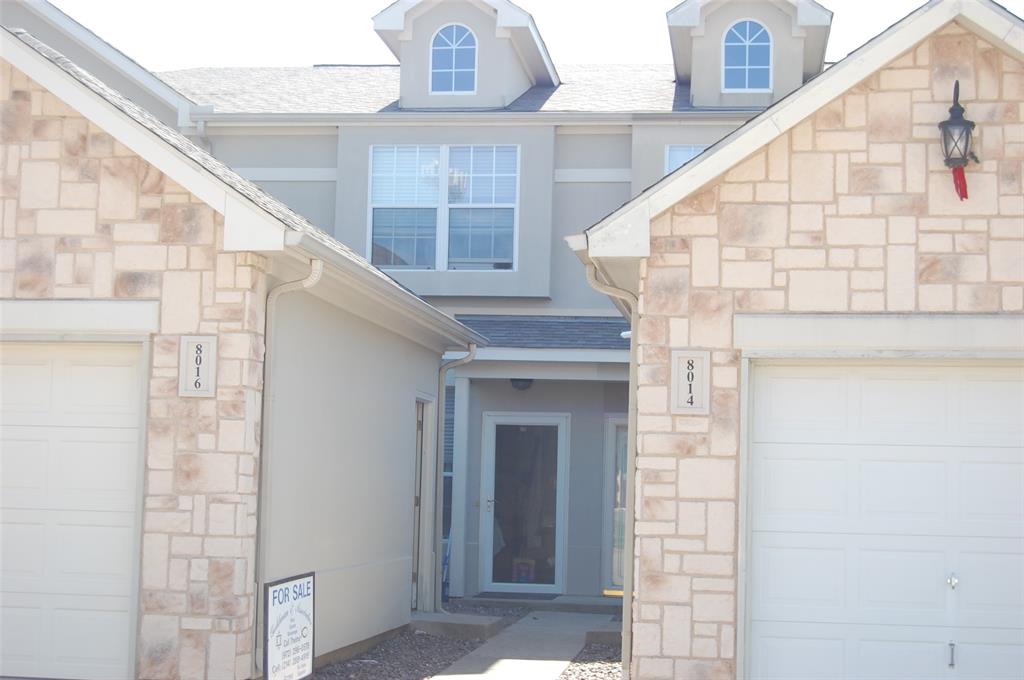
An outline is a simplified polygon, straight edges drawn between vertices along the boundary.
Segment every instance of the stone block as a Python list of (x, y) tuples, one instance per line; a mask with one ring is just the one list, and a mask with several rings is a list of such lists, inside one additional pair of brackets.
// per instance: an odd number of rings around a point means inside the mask
[(828, 217), (826, 221), (826, 233), (829, 245), (884, 245), (886, 241), (886, 222), (884, 218), (836, 217)]
[(729, 246), (764, 247), (778, 247), (786, 244), (788, 210), (786, 206), (770, 204), (761, 205), (726, 204), (721, 207), (721, 217), (719, 221), (721, 244)]
[(770, 288), (772, 284), (772, 277), (773, 271), (771, 262), (723, 262), (722, 267), (722, 286), (726, 288)]
[(730, 594), (716, 594), (696, 593), (693, 598), (693, 620), (726, 623), (733, 623), (735, 619), (735, 597)]
[(789, 274), (789, 306), (792, 311), (844, 311), (848, 309), (848, 295), (849, 287), (847, 271), (837, 271), (793, 270)]
[(646, 314), (679, 315), (686, 315), (688, 309), (689, 269), (680, 267), (660, 267), (650, 269), (645, 284), (644, 302)]
[(678, 461), (679, 485), (679, 498), (684, 499), (734, 499), (736, 495), (736, 465), (734, 460), (713, 458), (689, 458)]
[(690, 607), (684, 606), (667, 605), (663, 608), (662, 631), (662, 653), (667, 656), (684, 657), (690, 655), (691, 635), (692, 611)]
[(60, 167), (58, 163), (45, 161), (26, 161), (21, 163), (20, 178), (18, 185), (18, 209), (57, 208), (59, 204), (60, 176)]
[(237, 490), (237, 456), (232, 454), (193, 454), (187, 453), (177, 455), (174, 460), (175, 468), (175, 485), (181, 493), (233, 492)]
[(932, 215), (995, 215), (999, 214), (998, 178), (996, 174), (977, 172), (967, 172), (966, 177), (968, 186), (969, 198), (961, 202), (955, 194), (951, 172), (933, 172), (928, 175), (928, 212)]
[(912, 134), (912, 121), (911, 116), (912, 108), (910, 92), (876, 92), (868, 95), (868, 116), (867, 127), (869, 139), (873, 142), (899, 142), (910, 141)]
[(816, 153), (796, 153), (792, 155), (791, 184), (791, 194), (793, 202), (830, 202), (834, 199), (835, 176), (835, 158), (834, 154)]

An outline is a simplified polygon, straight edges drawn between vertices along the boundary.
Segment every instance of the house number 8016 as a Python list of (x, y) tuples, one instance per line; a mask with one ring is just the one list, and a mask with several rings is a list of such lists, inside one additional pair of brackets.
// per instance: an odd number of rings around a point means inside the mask
[(215, 396), (216, 358), (216, 336), (183, 336), (181, 342), (179, 368), (179, 395), (185, 397), (210, 397)]

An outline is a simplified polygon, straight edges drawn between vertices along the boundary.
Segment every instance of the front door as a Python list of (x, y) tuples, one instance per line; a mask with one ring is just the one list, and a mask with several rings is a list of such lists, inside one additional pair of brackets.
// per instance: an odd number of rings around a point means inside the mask
[(566, 526), (566, 474), (568, 447), (569, 416), (565, 414), (503, 414), (487, 413), (484, 418), (484, 437), (481, 496), (481, 583), (484, 591), (544, 593), (564, 593), (564, 569)]

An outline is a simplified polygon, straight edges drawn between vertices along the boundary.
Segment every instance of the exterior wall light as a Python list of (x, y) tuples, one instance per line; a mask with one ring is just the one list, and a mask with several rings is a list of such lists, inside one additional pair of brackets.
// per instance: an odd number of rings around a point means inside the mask
[(938, 124), (941, 132), (941, 144), (946, 166), (952, 169), (955, 189), (961, 202), (968, 198), (968, 193), (965, 172), (965, 168), (970, 161), (979, 162), (977, 156), (972, 152), (973, 134), (975, 123), (962, 117), (966, 109), (959, 104), (959, 80), (954, 84), (953, 103), (949, 110), (950, 118)]
[(522, 391), (528, 390), (533, 384), (533, 379), (512, 378), (510, 381), (511, 385), (515, 390)]

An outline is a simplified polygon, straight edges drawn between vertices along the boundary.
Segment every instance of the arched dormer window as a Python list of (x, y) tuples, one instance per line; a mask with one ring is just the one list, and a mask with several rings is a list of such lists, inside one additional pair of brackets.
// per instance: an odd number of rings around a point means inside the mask
[(772, 91), (772, 38), (766, 27), (754, 20), (741, 20), (733, 25), (726, 31), (723, 48), (723, 91)]
[(435, 94), (475, 94), (476, 86), (477, 54), (477, 41), (472, 31), (466, 27), (458, 24), (450, 24), (440, 29), (433, 38), (431, 50), (431, 76), (430, 93)]

